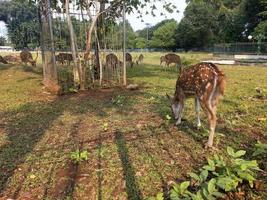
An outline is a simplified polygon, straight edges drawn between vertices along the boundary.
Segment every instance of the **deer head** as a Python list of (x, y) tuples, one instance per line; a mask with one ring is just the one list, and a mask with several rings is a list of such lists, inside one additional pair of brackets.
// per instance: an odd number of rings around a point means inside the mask
[(180, 111), (182, 107), (182, 106), (181, 102), (177, 99), (173, 97), (172, 97), (168, 94), (166, 93), (167, 98), (169, 99), (172, 112), (175, 118), (175, 120), (177, 120), (180, 118), (180, 114), (181, 112)]

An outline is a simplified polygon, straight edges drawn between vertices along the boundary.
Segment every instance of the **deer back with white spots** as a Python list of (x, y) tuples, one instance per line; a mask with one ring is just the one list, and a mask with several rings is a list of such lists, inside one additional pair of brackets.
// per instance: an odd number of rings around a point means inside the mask
[(174, 97), (166, 96), (171, 100), (172, 110), (176, 120), (176, 125), (179, 125), (181, 123), (182, 115), (186, 98), (192, 97), (195, 98), (195, 108), (197, 116), (197, 125), (201, 127), (200, 116), (199, 118), (200, 106), (204, 110), (208, 117), (210, 128), (209, 138), (206, 147), (213, 147), (213, 142), (214, 136), (217, 119), (216, 115), (217, 107), (220, 97), (225, 94), (224, 93), (226, 82), (226, 78), (223, 72), (215, 65), (211, 63), (200, 63), (185, 69), (181, 69), (180, 74), (176, 83), (176, 89)]

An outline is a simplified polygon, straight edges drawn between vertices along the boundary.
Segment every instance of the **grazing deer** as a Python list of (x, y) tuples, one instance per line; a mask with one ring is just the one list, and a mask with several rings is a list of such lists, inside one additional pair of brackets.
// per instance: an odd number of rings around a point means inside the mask
[(0, 63), (7, 64), (9, 63), (1, 56), (0, 57)]
[(161, 67), (163, 62), (164, 63), (166, 64), (166, 60), (165, 56), (161, 56), (160, 59), (160, 65)]
[(211, 63), (200, 63), (182, 71), (181, 67), (181, 72), (176, 83), (176, 89), (173, 99), (167, 93), (167, 97), (171, 100), (171, 107), (176, 121), (176, 125), (179, 125), (181, 123), (182, 113), (184, 106), (186, 98), (193, 97), (195, 98), (195, 108), (197, 116), (197, 125), (201, 127), (200, 116), (199, 118), (200, 106), (204, 110), (208, 117), (210, 128), (209, 138), (206, 147), (213, 147), (213, 141), (214, 137), (217, 118), (216, 117), (216, 112), (219, 99), (224, 93), (226, 83), (226, 79), (224, 73), (219, 70), (217, 66)]
[(59, 53), (58, 56), (58, 60), (59, 58), (61, 63), (63, 60), (63, 63), (66, 61), (69, 67), (70, 64), (73, 60), (72, 54), (68, 53)]
[(12, 63), (17, 63), (21, 62), (21, 60), (19, 56), (15, 55), (7, 55), (3, 57), (7, 62)]
[(130, 65), (130, 67), (133, 67), (133, 63), (134, 65), (132, 55), (130, 53), (126, 53), (126, 63), (127, 61)]
[(61, 64), (62, 65), (63, 65), (65, 60), (61, 53), (57, 54), (59, 55), (55, 55), (55, 61)]
[(136, 62), (137, 65), (142, 64), (144, 59), (144, 58), (143, 54), (140, 54)]
[(112, 52), (110, 55), (109, 53), (106, 57), (106, 67), (112, 69), (114, 71), (117, 67), (119, 63), (118, 57), (114, 54)]
[(33, 58), (33, 57), (31, 53), (29, 53), (31, 52), (27, 50), (23, 50), (20, 54), (21, 62), (24, 62), (26, 66), (28, 62), (31, 63), (32, 66), (35, 67), (36, 67), (36, 64), (38, 56), (38, 52), (37, 50), (37, 55), (34, 61)]
[(163, 56), (160, 58), (161, 64), (161, 66), (163, 62), (165, 62), (167, 66), (168, 68), (169, 66), (169, 65), (173, 63), (177, 65), (177, 67), (180, 67), (181, 65), (181, 61), (180, 56), (177, 55), (173, 53), (168, 53), (170, 54), (165, 54), (167, 55)]

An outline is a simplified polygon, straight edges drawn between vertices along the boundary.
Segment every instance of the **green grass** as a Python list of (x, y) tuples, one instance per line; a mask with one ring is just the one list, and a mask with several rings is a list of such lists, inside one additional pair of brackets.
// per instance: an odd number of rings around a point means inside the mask
[[(203, 145), (207, 137), (206, 130), (208, 126), (206, 117), (202, 112), (202, 119), (205, 127), (201, 130), (196, 129), (193, 101), (188, 99), (184, 116), (186, 120), (180, 127), (173, 127), (173, 120), (166, 120), (166, 115), (171, 115), (169, 105), (165, 96), (166, 92), (173, 95), (177, 76), (176, 69), (162, 69), (159, 65), (160, 53), (144, 53), (145, 58), (144, 65), (128, 70), (128, 82), (141, 85), (140, 91), (131, 92), (121, 88), (101, 89), (90, 90), (86, 92), (58, 97), (47, 94), (42, 89), (40, 68), (33, 70), (24, 66), (14, 65), (0, 66), (0, 196), (18, 199), (88, 199), (132, 199), (141, 199), (154, 195), (174, 182), (184, 179), (189, 172), (201, 166), (210, 153), (203, 150)], [(226, 94), (219, 106), (217, 133), (221, 134), (215, 138), (221, 155), (228, 145), (238, 149), (246, 149), (250, 156), (252, 149), (257, 140), (267, 142), (267, 120), (260, 120), (267, 117), (267, 101), (256, 98), (257, 94), (255, 88), (260, 88), (267, 96), (267, 68), (259, 66), (219, 66), (227, 74), (227, 85)], [(184, 63), (194, 63), (212, 56), (208, 54), (181, 54)], [(77, 164), (72, 162), (69, 154), (78, 149), (88, 152), (88, 159)], [(116, 102), (119, 98), (123, 104)]]

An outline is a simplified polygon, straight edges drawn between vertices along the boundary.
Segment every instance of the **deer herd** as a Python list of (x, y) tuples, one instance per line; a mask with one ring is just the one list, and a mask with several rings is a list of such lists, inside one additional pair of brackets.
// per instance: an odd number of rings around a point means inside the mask
[[(208, 118), (209, 124), (209, 137), (205, 147), (209, 148), (213, 148), (213, 143), (217, 119), (216, 115), (218, 103), (221, 96), (224, 95), (226, 80), (225, 74), (215, 65), (211, 63), (199, 63), (185, 69), (182, 66), (181, 58), (177, 55), (173, 53), (170, 53), (160, 57), (160, 66), (163, 66), (163, 62), (168, 68), (171, 64), (175, 64), (178, 68), (180, 72), (176, 83), (175, 92), (173, 97), (167, 94), (167, 98), (170, 100), (171, 110), (176, 121), (175, 125), (180, 125), (182, 121), (182, 115), (185, 105), (186, 98), (195, 98), (196, 123), (199, 128), (201, 126), (200, 115), (200, 108), (202, 108)], [(0, 56), (0, 62), (5, 64), (12, 63), (29, 63), (35, 68), (38, 56), (38, 51), (35, 60), (29, 50), (23, 50), (19, 56), (14, 55)], [(111, 53), (105, 56), (105, 61), (104, 68), (108, 68), (112, 70), (123, 67), (123, 62), (118, 59), (117, 55)], [(72, 54), (68, 53), (60, 53), (55, 56), (56, 62), (62, 65), (66, 62), (68, 66), (73, 61)], [(135, 61), (130, 53), (126, 53), (126, 62), (131, 68), (136, 62), (136, 66), (142, 64), (145, 56), (142, 54), (135, 58)], [(94, 63), (96, 58), (93, 54), (90, 58)]]

